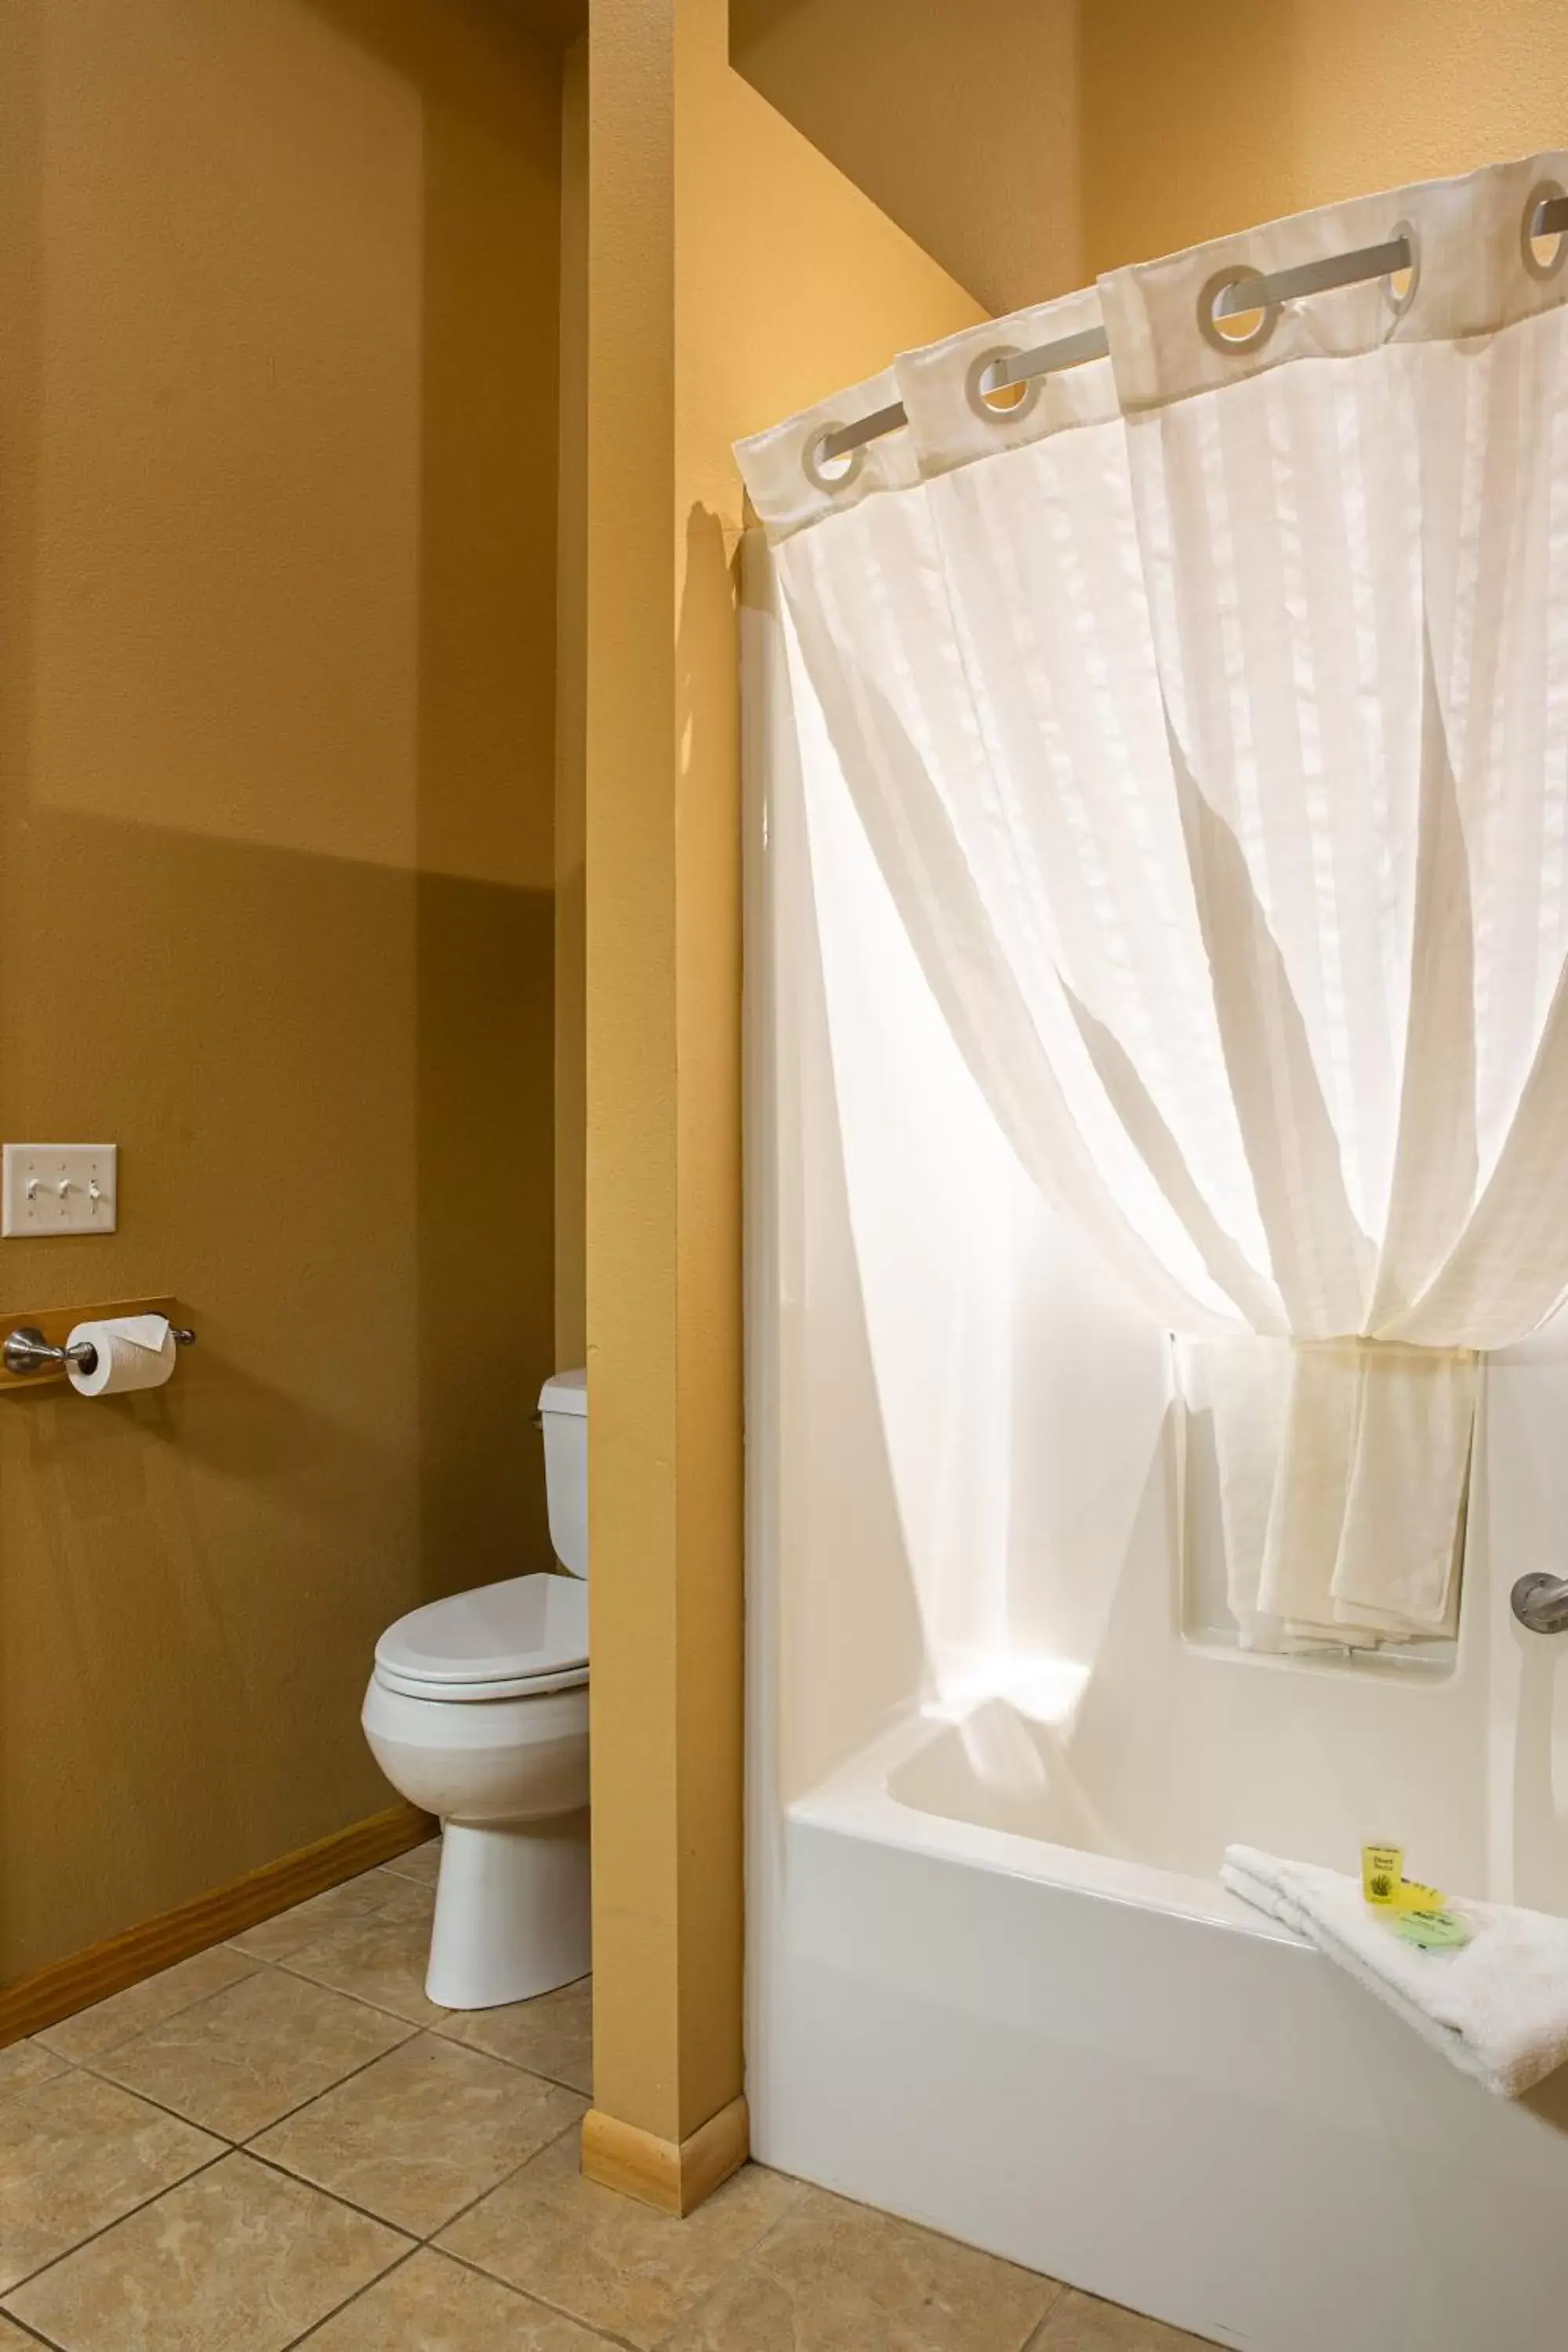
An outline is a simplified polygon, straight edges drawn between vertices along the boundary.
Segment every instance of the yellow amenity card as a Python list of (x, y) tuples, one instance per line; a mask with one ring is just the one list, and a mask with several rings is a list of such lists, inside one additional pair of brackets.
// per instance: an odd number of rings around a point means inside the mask
[(1403, 1884), (1404, 1850), (1399, 1846), (1368, 1843), (1362, 1848), (1362, 1866), (1363, 1895), (1367, 1904), (1379, 1907), (1397, 1908), (1399, 1888)]
[(1363, 1896), (1370, 1906), (1401, 1914), (1438, 1914), (1445, 1911), (1447, 1898), (1439, 1888), (1404, 1876), (1404, 1849), (1398, 1846), (1369, 1843), (1361, 1849)]

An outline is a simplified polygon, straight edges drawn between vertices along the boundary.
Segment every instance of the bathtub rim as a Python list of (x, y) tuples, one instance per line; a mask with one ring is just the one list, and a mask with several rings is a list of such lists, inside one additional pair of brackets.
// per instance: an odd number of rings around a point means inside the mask
[(1307, 1951), (1315, 1948), (1305, 1937), (1244, 1902), (1214, 1878), (1064, 1844), (928, 1811), (893, 1794), (889, 1780), (953, 1724), (947, 1712), (917, 1709), (901, 1717), (831, 1775), (783, 1808), (786, 1822), (796, 1822), (962, 1866), (1080, 1894), (1087, 1898), (1183, 1919)]

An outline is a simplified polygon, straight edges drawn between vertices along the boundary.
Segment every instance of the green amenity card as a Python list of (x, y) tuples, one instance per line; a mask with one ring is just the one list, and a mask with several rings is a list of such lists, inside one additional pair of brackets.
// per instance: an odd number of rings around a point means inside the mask
[(1428, 1950), (1454, 1950), (1467, 1946), (1473, 1937), (1474, 1928), (1462, 1916), (1449, 1909), (1427, 1911), (1411, 1909), (1401, 1913), (1394, 1924), (1394, 1931), (1400, 1939)]

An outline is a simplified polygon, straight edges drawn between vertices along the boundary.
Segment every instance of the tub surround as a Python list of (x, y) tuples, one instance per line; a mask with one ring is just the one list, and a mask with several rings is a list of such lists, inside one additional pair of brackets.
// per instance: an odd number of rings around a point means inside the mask
[[(1190, 1521), (1167, 1344), (1043, 1209), (984, 1107), (919, 971), (844, 796), (812, 795), (777, 764), (748, 810), (749, 1131), (749, 2097), (759, 2158), (1246, 2352), (1380, 2352), (1415, 2335), (1443, 2352), (1541, 2352), (1568, 2305), (1568, 2069), (1518, 2103), (1489, 2096), (1313, 1949), (1223, 1891), (1215, 1874), (1231, 1840), (1352, 1870), (1366, 1837), (1398, 1838), (1415, 1872), (1450, 1891), (1568, 1912), (1568, 1855), (1561, 1828), (1562, 1678), (1546, 1647), (1509, 1615), (1513, 1577), (1556, 1560), (1568, 1508), (1568, 1326), (1491, 1359), (1472, 1488), (1460, 1635), (1450, 1672), (1247, 1654), (1215, 1640), (1187, 1578)], [(784, 688), (764, 571), (751, 571), (746, 614), (750, 725), (761, 741), (768, 695)]]
[(770, 1962), (753, 2010), (753, 2145), (761, 2159), (1247, 2352), (1383, 2352), (1415, 2336), (1449, 2351), (1539, 2352), (1559, 2328), (1568, 2276), (1558, 2221), (1568, 2189), (1568, 2085), (1560, 2078), (1523, 2103), (1500, 2101), (1464, 2078), (1319, 1955), (1204, 1887), (910, 1811), (870, 1781), (792, 1811), (775, 1856), (789, 1890), (790, 1944)]

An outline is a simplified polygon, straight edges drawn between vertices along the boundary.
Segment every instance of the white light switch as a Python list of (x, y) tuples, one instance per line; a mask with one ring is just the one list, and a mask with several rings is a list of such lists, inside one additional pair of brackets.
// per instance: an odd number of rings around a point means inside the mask
[(117, 1147), (112, 1144), (5, 1144), (0, 1179), (0, 1232), (5, 1236), (46, 1236), (71, 1233), (110, 1233), (116, 1229)]

